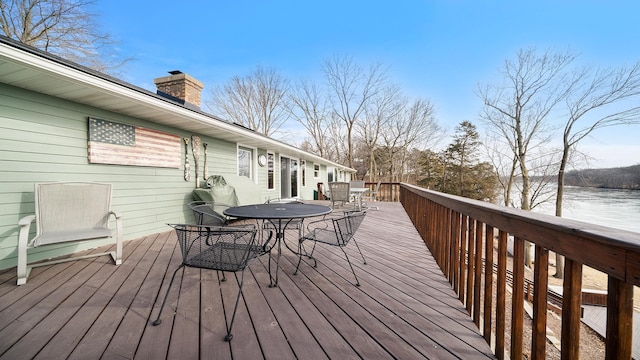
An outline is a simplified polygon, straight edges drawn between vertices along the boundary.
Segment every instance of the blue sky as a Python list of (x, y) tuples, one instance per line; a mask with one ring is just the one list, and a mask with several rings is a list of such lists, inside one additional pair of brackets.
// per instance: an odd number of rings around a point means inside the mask
[[(316, 2), (303, 1), (233, 1), (97, 0), (100, 24), (118, 40), (122, 54), (135, 58), (119, 77), (133, 84), (155, 91), (153, 79), (176, 69), (194, 76), (205, 84), (204, 93), (235, 75), (245, 76), (259, 66), (273, 68), (292, 80), (303, 78), (320, 80), (322, 61), (335, 55), (349, 56), (362, 65), (378, 62), (388, 67), (391, 80), (400, 85), (407, 95), (429, 99), (435, 104), (437, 120), (451, 132), (460, 121), (471, 120), (482, 130), (477, 116), (482, 106), (474, 91), (478, 85), (499, 81), (498, 68), (521, 48), (535, 47), (542, 51), (549, 49), (570, 49), (579, 54), (578, 63), (599, 66), (630, 65), (640, 60), (640, 28), (637, 17), (640, 12), (640, 1), (520, 1), (443, 1), (398, 0), (394, 1), (327, 0)], [(581, 148), (595, 158), (590, 167), (628, 166), (640, 163), (639, 126), (604, 129), (583, 142)]]

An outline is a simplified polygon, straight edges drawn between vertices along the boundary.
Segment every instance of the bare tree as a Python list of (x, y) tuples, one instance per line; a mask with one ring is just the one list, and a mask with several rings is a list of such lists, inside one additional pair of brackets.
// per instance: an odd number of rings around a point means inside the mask
[[(593, 71), (587, 68), (575, 73), (574, 77), (579, 84), (566, 99), (568, 118), (564, 127), (562, 156), (557, 177), (557, 186), (555, 216), (562, 216), (565, 174), (567, 165), (570, 161), (572, 152), (580, 141), (600, 128), (621, 125), (640, 124), (640, 106), (637, 101), (621, 104), (630, 99), (637, 99), (640, 94), (640, 62), (630, 67), (622, 67), (615, 69), (600, 69)], [(556, 253), (556, 272), (555, 277), (563, 278), (564, 258)]]
[[(478, 93), (484, 104), (485, 108), (482, 114), (483, 120), (496, 133), (502, 134), (506, 141), (512, 142), (513, 155), (517, 159), (522, 182), (521, 195), (521, 208), (525, 210), (531, 210), (531, 183), (527, 157), (530, 149), (546, 144), (550, 136), (550, 124), (549, 115), (571, 90), (575, 84), (567, 79), (564, 72), (565, 68), (574, 61), (575, 55), (568, 52), (554, 52), (548, 51), (542, 54), (538, 54), (535, 49), (519, 50), (515, 61), (507, 60), (501, 71), (504, 82), (496, 85), (489, 85), (484, 88), (479, 88)], [(525, 251), (527, 264), (531, 264), (530, 251)]]
[(375, 154), (376, 150), (379, 146), (382, 131), (387, 128), (391, 119), (396, 118), (402, 109), (405, 99), (401, 97), (400, 88), (394, 85), (390, 85), (376, 95), (372, 101), (370, 106), (365, 110), (365, 115), (362, 120), (356, 126), (356, 134), (362, 143), (366, 152), (366, 157), (369, 161), (368, 167), (369, 181), (374, 182), (378, 181), (377, 177), (378, 167)]
[(115, 54), (114, 46), (115, 42), (109, 34), (100, 32), (96, 19), (96, 15), (90, 12), (90, 7), (94, 4), (94, 0), (1, 0), (0, 5), (0, 30), (8, 37), (26, 44), (100, 71), (114, 72), (124, 64), (129, 59), (119, 59)]
[(289, 81), (275, 70), (270, 68), (257, 67), (253, 73), (244, 77), (234, 76), (226, 84), (214, 88), (211, 92), (211, 100), (205, 103), (211, 111), (253, 130), (269, 136), (278, 131), (288, 118), (287, 92), (289, 88)]
[(329, 127), (329, 121), (327, 109), (326, 97), (318, 88), (315, 83), (304, 81), (299, 81), (292, 90), (289, 97), (289, 111), (292, 118), (305, 127), (307, 133), (310, 137), (311, 151), (322, 157), (329, 158), (328, 155), (332, 152), (330, 146), (330, 136), (326, 129)]
[(514, 186), (514, 182), (517, 176), (518, 161), (513, 149), (510, 145), (515, 143), (515, 141), (510, 141), (506, 142), (498, 135), (490, 134), (483, 143), (485, 147), (487, 156), (497, 175), (497, 180), (502, 192), (503, 206), (514, 206), (511, 198), (512, 190)]
[(329, 136), (329, 144), (330, 144), (328, 152), (330, 154), (329, 159), (333, 160), (338, 163), (345, 164), (349, 162), (348, 154), (349, 148), (349, 143), (347, 139), (347, 131), (341, 118), (340, 118), (333, 112), (329, 112), (329, 125), (326, 130)]
[(530, 210), (530, 182), (529, 171), (527, 167), (527, 155), (530, 147), (548, 142), (550, 134), (550, 129), (548, 116), (558, 103), (564, 99), (571, 88), (573, 84), (565, 82), (563, 71), (576, 57), (568, 52), (553, 53), (548, 51), (539, 56), (534, 49), (519, 50), (516, 61), (505, 61), (504, 67), (501, 71), (505, 84), (491, 85), (479, 89), (478, 93), (484, 104), (485, 108), (483, 119), (488, 126), (495, 129), (495, 133), (502, 133), (507, 141), (514, 141), (512, 148), (517, 157), (522, 183), (522, 198), (521, 209)]
[(332, 107), (331, 111), (344, 125), (346, 133), (347, 149), (347, 162), (350, 167), (354, 168), (354, 148), (353, 139), (354, 127), (357, 121), (360, 121), (373, 98), (385, 87), (386, 77), (386, 71), (378, 64), (371, 65), (367, 70), (354, 63), (350, 57), (335, 57), (325, 61), (323, 69), (330, 93), (329, 97)]
[(433, 144), (440, 140), (442, 136), (442, 132), (435, 118), (433, 105), (430, 101), (423, 99), (419, 99), (410, 104), (405, 100), (401, 111), (397, 112), (396, 116), (391, 118), (386, 129), (382, 133), (382, 138), (385, 149), (389, 152), (388, 157), (389, 164), (388, 169), (390, 181), (404, 181), (404, 167), (408, 155), (413, 148), (422, 150), (429, 144)]

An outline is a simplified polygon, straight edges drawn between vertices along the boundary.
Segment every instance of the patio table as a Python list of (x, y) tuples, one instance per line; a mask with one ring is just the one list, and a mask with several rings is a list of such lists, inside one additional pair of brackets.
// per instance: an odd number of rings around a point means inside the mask
[(356, 206), (358, 211), (362, 211), (362, 201), (361, 199), (363, 194), (370, 190), (366, 187), (358, 188), (360, 187), (350, 187), (350, 192), (354, 197), (356, 201)]
[[(238, 206), (232, 207), (225, 209), (223, 213), (228, 216), (245, 219), (259, 219), (269, 221), (274, 227), (276, 231), (277, 255), (275, 280), (270, 278), (270, 287), (274, 287), (278, 285), (278, 277), (279, 263), (281, 252), (281, 245), (284, 240), (286, 226), (293, 220), (325, 215), (333, 211), (330, 207), (322, 205), (295, 203), (290, 204), (282, 203), (270, 203), (265, 204), (261, 204)], [(293, 249), (289, 248), (285, 241), (285, 245), (288, 249), (297, 254)]]

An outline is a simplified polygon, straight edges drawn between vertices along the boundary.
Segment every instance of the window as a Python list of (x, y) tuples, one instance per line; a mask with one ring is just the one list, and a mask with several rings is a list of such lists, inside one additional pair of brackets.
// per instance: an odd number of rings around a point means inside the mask
[(295, 159), (290, 159), (290, 174), (291, 186), (290, 197), (297, 197), (298, 195), (298, 161)]
[(301, 184), (304, 188), (306, 185), (306, 161), (304, 160), (300, 160), (301, 176)]
[(252, 174), (253, 160), (253, 150), (248, 148), (238, 146), (238, 176), (245, 176), (253, 180)]
[(313, 173), (314, 178), (320, 178), (320, 165), (318, 164), (314, 164), (313, 167), (314, 168)]
[(268, 190), (272, 190), (275, 189), (275, 157), (273, 153), (267, 153), (267, 176)]

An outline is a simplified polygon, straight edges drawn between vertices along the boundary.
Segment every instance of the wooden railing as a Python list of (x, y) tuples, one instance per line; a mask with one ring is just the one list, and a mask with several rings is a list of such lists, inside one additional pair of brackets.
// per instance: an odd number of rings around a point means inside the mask
[[(378, 191), (377, 200), (380, 201), (394, 202), (398, 202), (400, 198), (400, 183), (396, 182), (381, 182), (381, 185)], [(325, 199), (323, 195), (323, 189), (326, 187), (321, 183), (317, 183), (317, 195), (319, 199)], [(374, 191), (377, 183), (373, 182), (366, 182), (365, 186)]]
[[(524, 291), (515, 291), (525, 287), (525, 240), (535, 244), (535, 253), (533, 283), (531, 353), (531, 359), (544, 359), (547, 353), (546, 342), (549, 250), (565, 256), (565, 275), (563, 284), (561, 346), (562, 359), (579, 359), (580, 325), (583, 264), (608, 274), (606, 349), (606, 359), (632, 359), (633, 287), (640, 284), (640, 234), (491, 204), (402, 184), (400, 190), (400, 200), (443, 272), (487, 342), (495, 345), (496, 356), (500, 359), (505, 358), (505, 332), (510, 331), (510, 358), (523, 359), (524, 317)], [(511, 322), (507, 323), (504, 309), (507, 296), (507, 240), (510, 235), (514, 240)], [(497, 261), (494, 260), (494, 245), (497, 245)], [(498, 269), (494, 278), (494, 263)]]
[[(380, 201), (394, 202), (398, 202), (400, 198), (400, 183), (396, 182), (381, 182), (380, 188), (379, 188), (377, 196), (377, 200)], [(372, 190), (374, 190), (377, 183), (373, 182), (366, 182), (365, 186)]]

